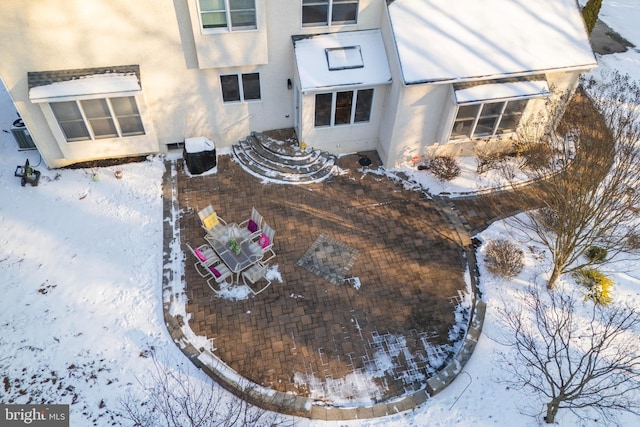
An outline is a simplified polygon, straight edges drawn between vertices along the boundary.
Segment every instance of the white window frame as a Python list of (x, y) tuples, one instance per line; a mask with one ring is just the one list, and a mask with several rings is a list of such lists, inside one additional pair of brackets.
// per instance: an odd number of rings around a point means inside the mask
[[(138, 103), (135, 96), (131, 95), (125, 95), (121, 96), (101, 97), (92, 97), (76, 99), (67, 99), (63, 101), (51, 102), (48, 103), (54, 120), (67, 143), (85, 142), (90, 141), (128, 138), (146, 135), (146, 131)], [(79, 110), (84, 126), (88, 133), (88, 138), (75, 138), (69, 139), (63, 129), (53, 109), (52, 104), (63, 102), (74, 102)], [(106, 101), (107, 108), (117, 134), (113, 136), (96, 136), (94, 129), (82, 105), (82, 101), (88, 101), (90, 100), (102, 100)], [(125, 97), (133, 99), (137, 112), (137, 116), (140, 122), (142, 129), (141, 133), (130, 134), (124, 135), (119, 120), (120, 117), (128, 117), (116, 115), (115, 110), (110, 99), (117, 98), (123, 98)]]
[[(258, 28), (258, 21), (256, 2), (258, 0), (254, 0), (254, 5), (253, 9), (241, 9), (247, 11), (253, 10), (254, 16), (254, 20), (255, 24), (252, 26), (235, 27), (232, 25), (231, 14), (232, 13), (229, 0), (222, 0), (224, 3), (224, 11), (226, 23), (226, 27), (210, 28), (205, 28), (204, 23), (202, 18), (204, 14), (208, 13), (207, 11), (203, 12), (200, 7), (200, 0), (195, 0), (200, 23), (200, 27), (202, 34), (210, 34), (234, 32), (251, 31), (256, 31)], [(222, 14), (222, 11), (218, 12)], [(234, 10), (237, 11), (242, 11), (240, 10)]]
[[(304, 6), (305, 8), (304, 0), (301, 0), (301, 24), (303, 28), (312, 27), (329, 27), (339, 25), (357, 25), (359, 16), (359, 0), (319, 0), (305, 5), (308, 6), (327, 4), (328, 9), (326, 21), (320, 22), (304, 23)], [(342, 21), (336, 22), (332, 21), (333, 7), (335, 1), (339, 3), (356, 3), (356, 12), (355, 19), (353, 21)]]
[[(258, 102), (262, 102), (262, 80), (261, 76), (259, 72), (251, 72), (247, 73), (232, 73), (220, 74), (220, 80), (221, 98), (224, 104), (229, 104), (245, 102), (248, 103)], [(238, 80), (238, 88), (240, 96), (240, 100), (236, 100), (224, 101), (224, 90), (221, 78), (225, 76), (236, 76)], [(256, 99), (245, 99), (245, 93), (243, 83), (243, 75), (250, 75), (252, 74), (257, 74), (258, 78), (260, 97)]]
[[(375, 92), (375, 88), (359, 88), (361, 89), (344, 90), (340, 90), (329, 92), (319, 92), (314, 95), (314, 128), (319, 129), (365, 124), (370, 123), (374, 108)], [(337, 94), (340, 92), (353, 92), (349, 123), (345, 123), (335, 124), (337, 100)], [(315, 121), (316, 107), (315, 102), (317, 95), (325, 95), (330, 93), (332, 97), (330, 116), (330, 124), (326, 125), (316, 125)], [(364, 121), (355, 121), (356, 110), (358, 97), (358, 93), (361, 91), (372, 90), (371, 103), (368, 116), (368, 120)]]
[[(520, 119), (529, 106), (531, 100), (536, 98), (534, 96), (529, 98), (525, 98), (501, 100), (488, 100), (480, 102), (457, 104), (456, 109), (450, 131), (448, 141), (461, 141), (479, 139), (489, 139), (506, 134), (510, 134), (514, 133), (516, 129), (511, 130), (510, 132), (502, 133), (500, 130), (500, 125), (504, 116), (505, 111), (510, 102), (514, 102), (527, 101), (523, 108), (519, 111)], [(480, 106), (473, 120), (469, 135), (461, 136), (454, 136), (453, 134), (456, 123), (463, 120), (458, 120), (458, 114), (461, 107), (470, 106), (474, 105), (478, 105)], [(490, 134), (475, 135), (479, 120), (484, 117), (493, 117), (495, 116), (499, 117), (498, 118)], [(482, 115), (485, 105), (494, 104), (498, 104), (499, 103), (504, 103), (498, 115)]]

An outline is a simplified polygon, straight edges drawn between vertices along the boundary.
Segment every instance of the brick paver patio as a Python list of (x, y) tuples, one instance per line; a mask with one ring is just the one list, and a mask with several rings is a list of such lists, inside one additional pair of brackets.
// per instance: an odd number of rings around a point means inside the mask
[[(334, 403), (339, 394), (343, 405), (362, 400), (357, 394), (367, 380), (376, 377), (377, 391), (369, 392), (369, 399), (383, 401), (420, 388), (447, 351), (449, 331), (454, 323), (454, 310), (466, 286), (464, 276), (466, 265), (459, 236), (438, 203), (427, 199), (420, 192), (408, 191), (384, 177), (358, 172), (358, 156), (343, 157), (338, 165), (348, 173), (317, 184), (295, 186), (264, 183), (246, 173), (227, 156), (219, 156), (218, 174), (201, 177), (187, 177), (178, 161), (178, 200), (181, 211), (180, 228), (182, 245), (205, 243), (197, 211), (211, 203), (226, 221), (239, 222), (247, 219), (254, 205), (276, 231), (274, 247), (277, 257), (269, 263), (277, 266), (282, 278), (261, 294), (238, 301), (215, 297), (193, 266), (194, 261), (186, 251), (185, 278), (190, 328), (197, 334), (213, 339), (216, 355), (240, 374), (263, 386)], [(336, 284), (298, 263), (322, 234), (354, 256), (340, 277), (358, 278), (360, 287), (354, 279)], [(384, 366), (384, 360), (392, 360), (392, 367)]]

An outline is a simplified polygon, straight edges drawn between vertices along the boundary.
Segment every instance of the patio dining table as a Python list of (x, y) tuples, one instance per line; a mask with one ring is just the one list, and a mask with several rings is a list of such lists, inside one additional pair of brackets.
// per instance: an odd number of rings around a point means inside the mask
[[(250, 241), (243, 241), (243, 234), (241, 229), (237, 224), (232, 223), (225, 225), (219, 225), (223, 229), (214, 237), (208, 234), (205, 238), (224, 263), (235, 275), (235, 283), (239, 283), (239, 277), (241, 272), (260, 260), (262, 254), (254, 252)], [(238, 247), (235, 251), (233, 246)], [(231, 242), (236, 241), (235, 245)]]

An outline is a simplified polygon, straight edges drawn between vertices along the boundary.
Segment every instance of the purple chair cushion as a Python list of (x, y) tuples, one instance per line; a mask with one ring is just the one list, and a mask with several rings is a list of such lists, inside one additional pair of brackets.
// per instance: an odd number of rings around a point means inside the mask
[(257, 231), (258, 230), (258, 226), (255, 221), (251, 220), (249, 220), (247, 227), (248, 230), (253, 233)]
[(221, 275), (221, 274), (215, 267), (211, 266), (210, 268), (209, 266), (210, 271), (212, 272), (215, 277), (219, 278)]

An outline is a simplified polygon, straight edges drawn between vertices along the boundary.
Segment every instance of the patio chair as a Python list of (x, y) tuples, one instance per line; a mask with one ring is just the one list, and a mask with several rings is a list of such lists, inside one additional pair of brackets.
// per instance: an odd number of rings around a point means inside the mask
[[(258, 295), (269, 287), (272, 282), (266, 278), (267, 267), (268, 266), (260, 262), (257, 262), (242, 273), (243, 282), (250, 290), (254, 295)], [(260, 286), (257, 284), (263, 282), (267, 283)]]
[(229, 269), (224, 263), (220, 262), (219, 264), (213, 265), (208, 268), (211, 273), (211, 277), (207, 279), (207, 283), (209, 287), (215, 294), (219, 294), (222, 290), (229, 286), (233, 285), (233, 277), (232, 273)]
[(207, 234), (215, 238), (218, 236), (219, 228), (216, 230), (217, 227), (221, 224), (226, 226), (228, 224), (222, 218), (218, 216), (214, 209), (212, 205), (208, 205), (208, 206), (198, 212), (199, 217), (203, 228)]
[[(273, 244), (275, 232), (268, 224), (264, 223), (261, 234), (258, 239), (251, 244), (250, 248), (253, 253), (256, 253), (261, 255), (260, 261), (267, 262), (277, 256), (273, 250)], [(264, 256), (268, 254), (270, 255), (266, 258)]]
[(244, 221), (239, 224), (243, 234), (243, 240), (248, 240), (253, 239), (260, 236), (263, 219), (262, 215), (252, 206), (252, 212), (250, 218)]
[(194, 264), (195, 269), (201, 277), (206, 278), (212, 274), (208, 267), (216, 264), (220, 262), (219, 258), (214, 251), (208, 244), (204, 244), (194, 249), (187, 243), (186, 245), (190, 251), (197, 260)]

